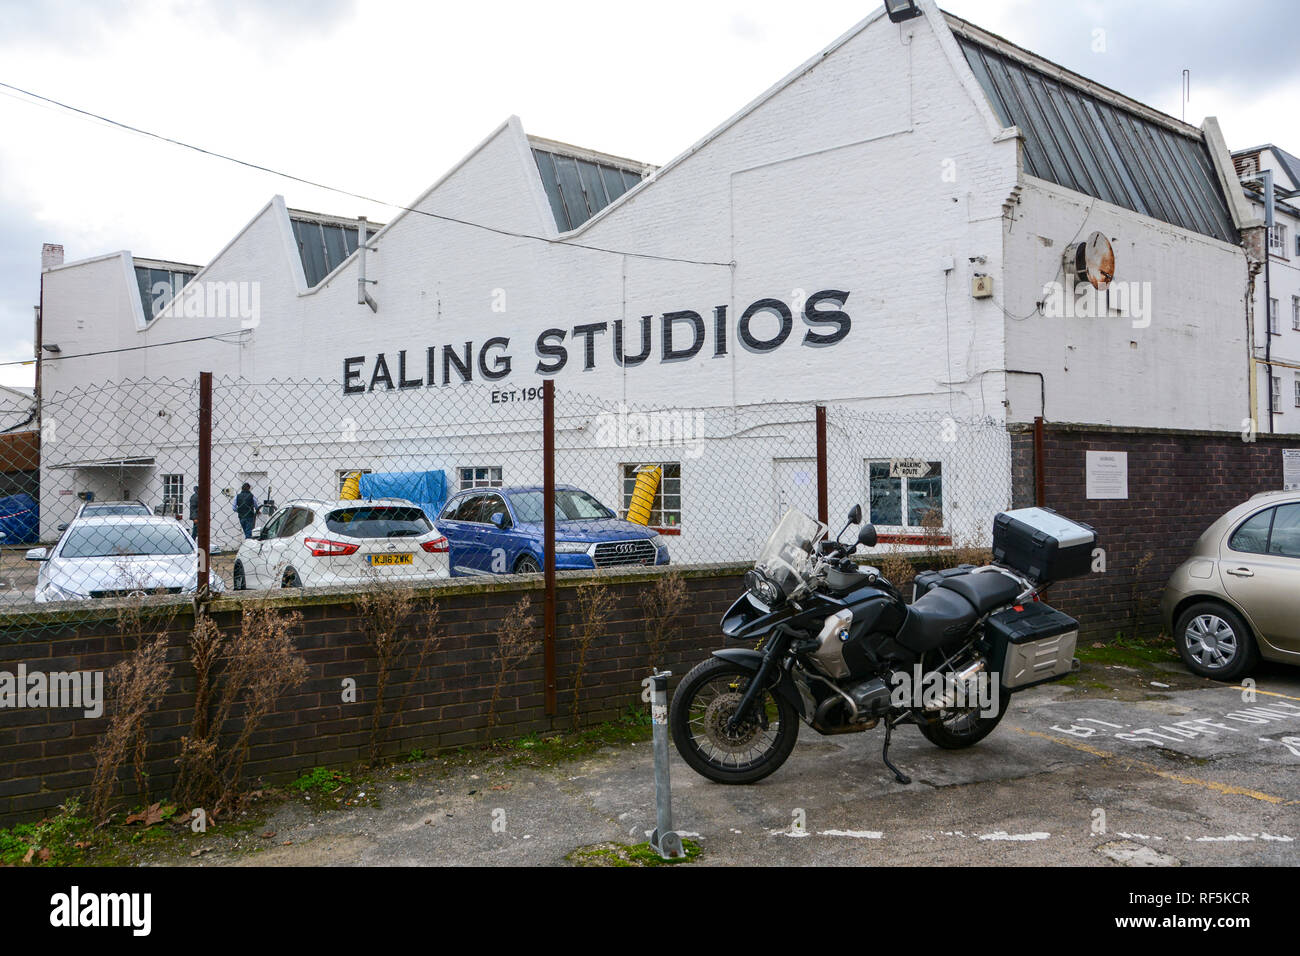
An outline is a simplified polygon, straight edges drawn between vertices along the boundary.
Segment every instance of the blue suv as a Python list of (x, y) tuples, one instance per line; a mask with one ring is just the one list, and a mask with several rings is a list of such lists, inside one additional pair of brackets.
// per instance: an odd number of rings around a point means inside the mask
[[(435, 523), (450, 545), (450, 563), (452, 576), (498, 573), (534, 573), (541, 570), (543, 561), (543, 489), (538, 486), (468, 489), (453, 496), (441, 511)], [(624, 521), (590, 494), (571, 486), (556, 486), (556, 570), (591, 569), (622, 565), (668, 565), (668, 547), (654, 529)]]

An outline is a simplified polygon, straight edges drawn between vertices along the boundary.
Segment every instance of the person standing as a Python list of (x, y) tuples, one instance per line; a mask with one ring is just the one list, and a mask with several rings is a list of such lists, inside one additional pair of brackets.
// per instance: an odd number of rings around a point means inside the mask
[(251, 538), (253, 530), (258, 503), (252, 493), (250, 484), (245, 482), (242, 486), (234, 501), (234, 505), (244, 534), (245, 539)]
[(198, 537), (198, 507), (199, 501), (198, 490), (198, 486), (194, 485), (189, 499), (188, 506), (192, 529), (192, 535), (197, 541)]

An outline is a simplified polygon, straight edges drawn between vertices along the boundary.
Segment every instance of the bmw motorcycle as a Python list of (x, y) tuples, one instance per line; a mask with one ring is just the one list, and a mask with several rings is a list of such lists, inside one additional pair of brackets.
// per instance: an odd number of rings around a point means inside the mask
[(1079, 665), (1073, 657), (1079, 624), (1037, 599), (1049, 579), (1078, 575), (1095, 539), (1091, 529), (1041, 508), (999, 515), (994, 527), (994, 564), (918, 574), (911, 604), (876, 568), (853, 560), (859, 547), (875, 547), (878, 533), (870, 523), (861, 526), (855, 544), (840, 542), (849, 527), (862, 522), (861, 506), (854, 507), (838, 537), (828, 541), (826, 526), (795, 510), (786, 513), (745, 578), (746, 590), (725, 613), (721, 627), (728, 640), (756, 643), (756, 648), (720, 648), (684, 676), (673, 696), (669, 722), (675, 745), (685, 761), (706, 778), (724, 784), (752, 784), (777, 770), (793, 751), (801, 721), (823, 736), (859, 732), (884, 724), (883, 761), (900, 784), (911, 780), (888, 759), (893, 729), (911, 723), (933, 744), (950, 750), (971, 747), (992, 732), (1004, 716), (1012, 692), (1065, 676)]

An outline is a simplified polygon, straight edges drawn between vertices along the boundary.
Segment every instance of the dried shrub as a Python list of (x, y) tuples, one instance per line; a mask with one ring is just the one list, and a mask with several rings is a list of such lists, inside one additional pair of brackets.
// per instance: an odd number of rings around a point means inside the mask
[(897, 588), (905, 593), (915, 576), (915, 568), (904, 551), (897, 549), (892, 549), (881, 554), (877, 564), (882, 575)]
[(1132, 577), (1131, 590), (1131, 630), (1133, 638), (1139, 638), (1143, 627), (1146, 622), (1152, 594), (1158, 593), (1158, 589), (1145, 587), (1143, 581), (1145, 573), (1156, 556), (1154, 551), (1147, 551), (1135, 564)]
[(217, 797), (220, 787), (216, 758), (217, 744), (210, 732), (210, 712), (213, 688), (213, 672), (221, 651), (223, 636), (213, 619), (205, 614), (199, 614), (189, 644), (190, 659), (195, 675), (195, 698), (190, 734), (182, 738), (175, 797), (188, 806), (204, 805)]
[(687, 587), (679, 570), (673, 569), (656, 576), (653, 585), (642, 590), (638, 598), (644, 617), (650, 666), (656, 670), (664, 669), (668, 645), (680, 632), (679, 616), (687, 598)]
[[(207, 688), (216, 711), (205, 733), (183, 739), (180, 763), (186, 775), (183, 797), (186, 805), (211, 807), (213, 815), (238, 804), (242, 769), (248, 755), (251, 737), (282, 694), (305, 681), (308, 671), (304, 658), (293, 648), (293, 634), (303, 619), (298, 611), (287, 612), (264, 605), (245, 605), (238, 634), (228, 640), (209, 634), (205, 650), (212, 655), (208, 665), (219, 656), (222, 662), (219, 684)], [(233, 732), (233, 742), (223, 747), (222, 737)]]
[(536, 619), (530, 611), (532, 598), (524, 594), (503, 621), (498, 638), (497, 660), (498, 668), (488, 709), (488, 732), (490, 740), (497, 720), (497, 709), (503, 684), (508, 673), (537, 651), (541, 642), (536, 632)]
[(577, 587), (578, 623), (575, 632), (577, 655), (574, 677), (573, 697), (571, 707), (571, 719), (574, 730), (578, 728), (581, 697), (589, 649), (603, 633), (614, 608), (614, 596), (601, 576), (597, 575), (591, 580)]
[(144, 643), (108, 672), (106, 709), (110, 715), (107, 729), (94, 746), (95, 769), (91, 785), (90, 808), (92, 820), (101, 821), (107, 818), (120, 767), (130, 753), (139, 795), (147, 804), (147, 777), (144, 768), (147, 745), (147, 715), (160, 704), (172, 675), (171, 667), (166, 662), (167, 634), (158, 634), (151, 642)]
[[(363, 633), (376, 653), (376, 688), (370, 735), (370, 763), (378, 762), (385, 737), (383, 722), (387, 690), (393, 673), (412, 650), (416, 650), (415, 673), (420, 673), (445, 636), (439, 626), (439, 609), (434, 601), (418, 601), (412, 589), (380, 584), (358, 595), (357, 604)], [(393, 713), (400, 714), (402, 702), (399, 698)]]

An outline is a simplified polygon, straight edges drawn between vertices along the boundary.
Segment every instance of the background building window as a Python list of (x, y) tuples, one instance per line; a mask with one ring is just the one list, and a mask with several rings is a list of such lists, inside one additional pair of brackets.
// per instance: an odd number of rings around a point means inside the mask
[(1268, 305), (1268, 331), (1272, 334), (1279, 334), (1278, 321), (1279, 303), (1277, 299), (1270, 298)]
[(1281, 380), (1279, 376), (1271, 376), (1271, 386), (1272, 408), (1275, 411), (1280, 411), (1281, 403), (1280, 397), (1281, 395)]
[(472, 466), (459, 468), (459, 489), (463, 490), (481, 487), (503, 487), (503, 469), (499, 466)]
[(1287, 228), (1285, 224), (1280, 222), (1274, 224), (1269, 233), (1269, 238), (1270, 250), (1284, 256), (1288, 247), (1287, 240)]
[(1300, 330), (1300, 296), (1292, 296), (1293, 330)]
[(162, 510), (164, 515), (171, 515), (183, 513), (185, 501), (184, 474), (163, 474), (163, 495)]
[(1294, 403), (1295, 407), (1300, 408), (1300, 373), (1297, 373), (1295, 379), (1295, 384), (1294, 382), (1295, 390)]
[(911, 529), (938, 529), (944, 527), (942, 483), (942, 467), (940, 462), (926, 462), (928, 469), (923, 477), (908, 476), (910, 463), (899, 463), (884, 460), (868, 462), (869, 506), (869, 520), (880, 527)]
[(150, 321), (178, 295), (189, 280), (193, 278), (193, 273), (136, 265), (135, 271), (146, 323)]
[(632, 501), (632, 495), (641, 469), (655, 466), (662, 468), (662, 475), (653, 500), (649, 521), (649, 527), (672, 530), (679, 528), (682, 522), (681, 503), (681, 463), (643, 463), (625, 463), (620, 466), (622, 490), (621, 515), (626, 515)]

